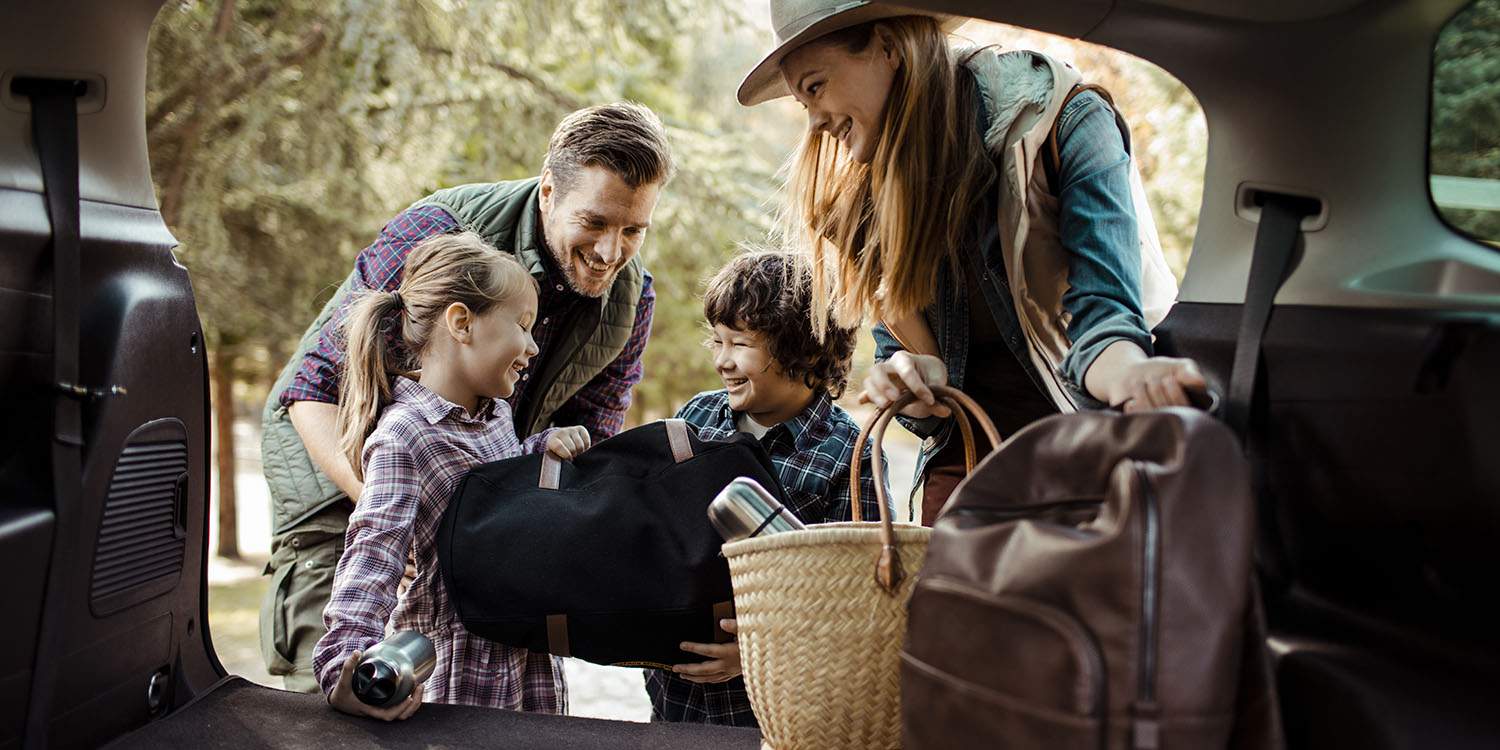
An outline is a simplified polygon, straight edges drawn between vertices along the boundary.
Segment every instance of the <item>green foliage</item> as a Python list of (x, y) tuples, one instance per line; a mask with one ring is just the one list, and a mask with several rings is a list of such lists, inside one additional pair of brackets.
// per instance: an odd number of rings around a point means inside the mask
[(153, 30), (148, 81), (148, 135), (162, 213), (181, 242), (180, 258), (194, 275), (204, 326), (214, 347), (239, 347), (274, 373), (324, 299), (349, 271), (352, 258), (393, 214), (432, 190), (456, 184), (521, 178), (539, 173), (549, 134), (565, 113), (589, 104), (631, 98), (654, 108), (667, 124), (682, 168), (661, 201), (644, 257), (659, 290), (655, 328), (637, 403), (652, 416), (673, 409), (695, 389), (713, 385), (711, 368), (700, 350), (700, 285), (739, 240), (766, 232), (763, 204), (772, 188), (774, 164), (759, 155), (750, 132), (726, 127), (724, 114), (734, 112), (733, 85), (755, 51), (741, 44), (741, 60), (722, 56), (744, 21), (717, 3), (653, 0), (575, 2), (430, 0), (233, 0), (187, 1), (164, 7)]
[[(1454, 17), (1440, 34), (1435, 51), (1430, 167), (1432, 174), (1500, 180), (1500, 0), (1477, 0)], [(1500, 241), (1500, 212), (1439, 208), (1443, 216), (1456, 227), (1476, 237)]]

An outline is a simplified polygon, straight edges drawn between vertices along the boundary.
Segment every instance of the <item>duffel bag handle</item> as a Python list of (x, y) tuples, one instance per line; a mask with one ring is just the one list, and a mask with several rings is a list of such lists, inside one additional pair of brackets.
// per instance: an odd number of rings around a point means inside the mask
[[(675, 462), (679, 463), (693, 457), (693, 450), (686, 421), (676, 418), (659, 420), (664, 423), (670, 448)], [(544, 450), (538, 484), (539, 489), (556, 489), (560, 486), (561, 460), (549, 451)]]
[[(881, 524), (882, 552), (877, 562), (876, 580), (886, 592), (893, 594), (905, 576), (893, 539), (892, 521), (884, 483), (879, 478), (885, 474), (881, 451), (885, 430), (889, 422), (899, 411), (917, 400), (916, 395), (909, 392), (877, 411), (862, 429), (856, 441), (851, 462), (850, 496), (852, 521), (861, 521), (860, 500), (860, 464), (866, 442), (871, 441), (872, 472), (876, 478), (874, 484)], [(986, 413), (971, 397), (952, 387), (937, 385), (930, 387), (936, 397), (950, 408), (958, 424), (964, 445), (967, 470), (972, 471), (975, 461), (975, 449), (969, 415), (977, 419), (992, 446), (998, 447), (1002, 441), (998, 431)]]

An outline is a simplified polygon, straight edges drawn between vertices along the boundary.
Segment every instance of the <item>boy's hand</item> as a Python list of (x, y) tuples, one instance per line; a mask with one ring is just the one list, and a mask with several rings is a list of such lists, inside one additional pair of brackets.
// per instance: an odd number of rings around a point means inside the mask
[(579, 426), (559, 427), (547, 436), (546, 447), (547, 451), (562, 459), (572, 459), (589, 448), (591, 444), (591, 438), (586, 428)]
[(385, 721), (404, 720), (412, 716), (421, 704), (423, 685), (417, 684), (411, 696), (405, 700), (393, 706), (381, 708), (365, 704), (354, 695), (352, 687), (352, 679), (363, 651), (356, 651), (346, 659), (342, 666), (338, 683), (328, 698), (329, 704), (334, 708), (345, 713), (358, 716), (367, 716)]
[(872, 403), (878, 408), (897, 400), (907, 391), (914, 393), (919, 400), (902, 409), (900, 413), (911, 418), (920, 419), (930, 416), (949, 417), (952, 411), (944, 404), (938, 402), (929, 386), (947, 384), (946, 365), (936, 356), (914, 354), (904, 351), (897, 351), (888, 360), (872, 365), (864, 382), (864, 389), (858, 398), (858, 403)]
[[(672, 667), (672, 671), (695, 683), (720, 683), (741, 675), (740, 651), (736, 639), (726, 643), (705, 643), (683, 642), (680, 646), (682, 650), (712, 658), (701, 663), (679, 664)], [(720, 620), (720, 626), (731, 635), (737, 634), (737, 623), (735, 619), (730, 618)]]

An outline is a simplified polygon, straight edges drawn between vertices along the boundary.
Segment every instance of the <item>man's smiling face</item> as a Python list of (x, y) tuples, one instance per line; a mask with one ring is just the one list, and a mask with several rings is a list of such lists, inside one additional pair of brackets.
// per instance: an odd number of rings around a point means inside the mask
[(602, 166), (582, 166), (572, 176), (568, 189), (562, 189), (550, 171), (544, 173), (541, 183), (540, 209), (545, 243), (574, 291), (588, 297), (599, 297), (608, 289), (618, 272), (642, 247), (662, 186), (660, 182), (645, 184), (633, 189), (612, 172)]

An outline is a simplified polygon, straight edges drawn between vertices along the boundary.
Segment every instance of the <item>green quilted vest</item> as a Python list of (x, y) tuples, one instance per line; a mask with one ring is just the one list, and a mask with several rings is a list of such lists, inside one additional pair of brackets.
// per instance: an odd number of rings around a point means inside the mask
[[(616, 358), (630, 338), (645, 272), (637, 255), (619, 273), (609, 290), (594, 305), (587, 299), (575, 306), (542, 360), (534, 366), (524, 401), (515, 410), (516, 432), (524, 438), (550, 426), (554, 413)], [(304, 334), (298, 348), (280, 374), (268, 398), (262, 424), (262, 461), (272, 497), (273, 532), (281, 534), (344, 496), (312, 462), (279, 401), (279, 395), (290, 384), (306, 352), (316, 346), (321, 331), (348, 291), (352, 277), (343, 284)], [(488, 243), (515, 256), (541, 282), (544, 271), (538, 209), (539, 177), (518, 181), (467, 185), (441, 190), (414, 203), (409, 208), (437, 205), (455, 218), (463, 230), (477, 233)]]

